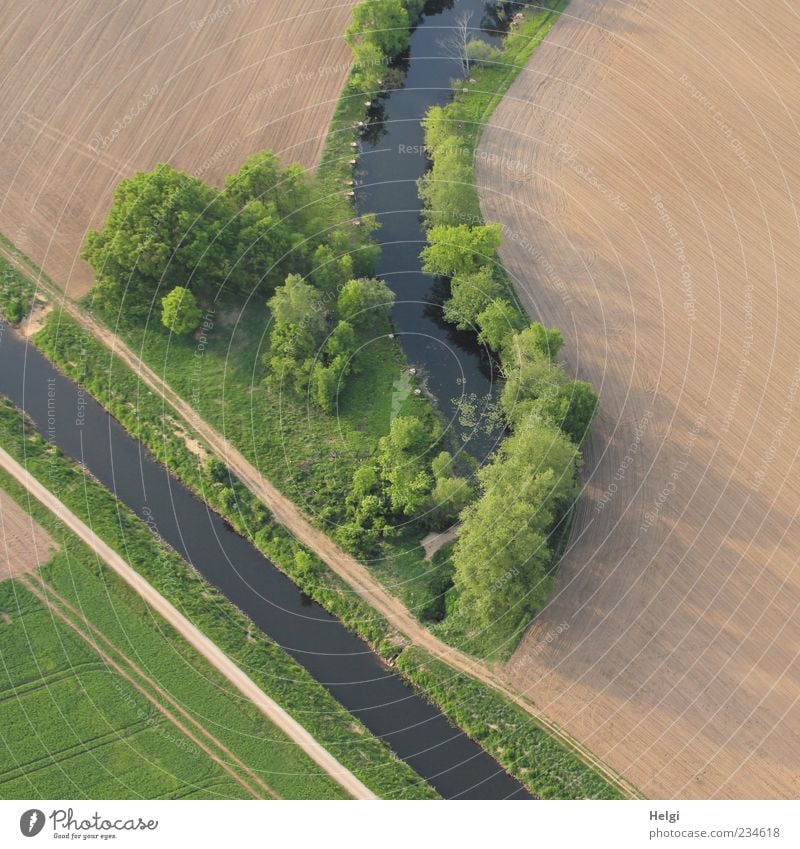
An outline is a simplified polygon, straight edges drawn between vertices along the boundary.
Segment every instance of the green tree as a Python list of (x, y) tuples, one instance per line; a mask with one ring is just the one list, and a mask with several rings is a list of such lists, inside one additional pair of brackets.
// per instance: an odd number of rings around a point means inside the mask
[(282, 170), (278, 158), (273, 152), (265, 150), (248, 157), (242, 164), (237, 172), (228, 176), (225, 181), (225, 193), (240, 210), (252, 201), (267, 203), (274, 201), (280, 183)]
[(237, 220), (237, 233), (235, 251), (236, 263), (232, 277), (233, 284), (248, 294), (258, 288), (274, 289), (276, 281), (284, 279), (289, 269), (293, 267), (297, 259), (292, 252), (292, 235), (285, 226), (274, 203), (251, 199), (242, 207)]
[[(297, 274), (287, 276), (285, 283), (277, 289), (267, 304), (273, 318), (270, 335), (270, 345), (264, 359), (276, 386), (291, 386), (299, 393), (305, 392), (315, 365), (316, 354), (327, 336), (327, 310), (318, 290)], [(319, 378), (326, 381), (330, 384), (330, 378)], [(315, 392), (315, 400), (319, 395)]]
[(190, 290), (177, 285), (169, 294), (162, 299), (162, 324), (172, 332), (181, 335), (195, 331), (199, 325), (202, 314), (195, 297)]
[(444, 315), (446, 320), (454, 324), (461, 330), (476, 329), (478, 317), (492, 301), (501, 297), (502, 293), (502, 286), (494, 279), (491, 267), (486, 266), (473, 273), (453, 278), (451, 282), (451, 297), (444, 304)]
[(409, 15), (400, 0), (368, 0), (355, 6), (353, 10), (351, 23), (346, 30), (345, 37), (348, 43), (355, 49), (364, 42), (376, 45), (386, 57), (391, 60), (408, 48), (410, 36), (409, 31)]
[(547, 329), (538, 322), (534, 322), (514, 335), (508, 350), (508, 359), (518, 367), (540, 355), (544, 356), (550, 360), (554, 360), (564, 344), (563, 334), (557, 329)]
[(429, 461), (427, 457), (434, 440), (422, 420), (414, 416), (398, 416), (392, 421), (389, 434), (379, 441), (379, 462), (387, 496), (393, 512), (408, 516), (416, 515), (425, 507), (434, 482), (428, 470)]
[(462, 146), (456, 145), (450, 147), (442, 145), (436, 153), (433, 166), (419, 182), (419, 193), (425, 205), (424, 216), (428, 226), (445, 225), (455, 226), (468, 221), (480, 221), (479, 199), (474, 186), (474, 169), (471, 157), (465, 157)]
[(338, 298), (337, 307), (339, 316), (360, 329), (376, 324), (378, 318), (386, 318), (395, 300), (395, 296), (391, 289), (381, 280), (366, 278), (361, 278), (348, 281), (343, 288)]
[(524, 322), (517, 309), (508, 300), (497, 298), (490, 302), (477, 318), (477, 324), (480, 329), (479, 341), (501, 355), (514, 334)]
[(479, 64), (488, 64), (496, 62), (502, 51), (482, 40), (478, 39), (471, 39), (466, 46), (466, 52), (470, 63)]
[(548, 535), (556, 519), (560, 519), (573, 503), (579, 491), (577, 476), (580, 460), (578, 448), (557, 428), (530, 422), (502, 444), (492, 463), (478, 472), (483, 492), (480, 499), (462, 513), (463, 525), (454, 551), (455, 579), (460, 613), (484, 627), (493, 625), (504, 616), (512, 617), (515, 625), (544, 604), (551, 589), (550, 569), (552, 557), (548, 544)]
[(327, 244), (321, 244), (314, 251), (311, 262), (310, 278), (316, 287), (323, 292), (332, 293), (339, 291), (346, 281), (353, 277), (353, 261), (351, 256), (347, 253), (337, 256), (331, 246)]
[(196, 291), (224, 283), (231, 268), (236, 231), (232, 223), (234, 211), (229, 201), (214, 188), (165, 164), (159, 164), (152, 172), (140, 172), (130, 179), (121, 181), (115, 192), (110, 211), (102, 230), (88, 232), (81, 254), (95, 271), (97, 283), (93, 291), (97, 302), (117, 308), (124, 300), (126, 312), (131, 315), (146, 315), (151, 309), (159, 287), (187, 286)]
[(462, 477), (438, 477), (430, 497), (429, 516), (429, 524), (435, 529), (445, 529), (454, 523), (473, 498), (473, 492), (467, 480)]
[(428, 232), (429, 245), (422, 251), (423, 267), (425, 271), (432, 274), (452, 277), (471, 274), (477, 271), (484, 265), (493, 265), (496, 261), (496, 251), (501, 242), (501, 230), (499, 225), (487, 225), (472, 227), (463, 224), (458, 226), (440, 225), (432, 227)]

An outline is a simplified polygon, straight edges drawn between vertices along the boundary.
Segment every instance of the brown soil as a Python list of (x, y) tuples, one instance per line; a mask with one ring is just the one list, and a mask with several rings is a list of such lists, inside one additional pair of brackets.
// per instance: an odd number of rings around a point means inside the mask
[[(800, 792), (800, 663), (799, 478), (798, 473), (800, 357), (797, 329), (800, 318), (797, 196), (800, 192), (797, 158), (800, 19), (790, 4), (654, 3), (650, 0), (574, 0), (493, 115), (478, 162), (485, 218), (507, 226), (502, 257), (531, 316), (565, 331), (565, 362), (601, 392), (601, 411), (585, 453), (584, 496), (576, 516), (572, 541), (560, 567), (558, 591), (506, 669), (509, 675), (544, 711), (652, 797), (795, 798)], [(530, 180), (511, 180), (508, 172), (529, 174)]]
[(249, 155), (267, 147), (278, 151), (284, 161), (315, 165), (342, 85), (349, 69), (350, 52), (342, 37), (354, 1), (299, 0), (289, 3), (266, 0), (214, 3), (187, 0), (169, 5), (150, 0), (122, 4), (80, 0), (67, 6), (11, 0), (4, 6), (4, 22), (0, 38), (0, 114), (3, 118), (3, 156), (0, 160), (0, 230), (75, 298), (87, 291), (92, 279), (89, 267), (78, 257), (85, 230), (102, 225), (117, 181), (164, 161), (217, 185)]
[(44, 529), (4, 491), (0, 489), (0, 581), (15, 577), (34, 570), (51, 559), (59, 549), (58, 545)]

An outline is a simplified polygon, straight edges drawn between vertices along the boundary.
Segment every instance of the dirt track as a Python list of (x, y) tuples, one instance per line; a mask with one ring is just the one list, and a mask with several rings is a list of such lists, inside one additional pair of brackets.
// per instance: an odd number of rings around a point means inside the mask
[[(252, 701), (270, 721), (298, 746), (319, 766), (356, 799), (373, 799), (378, 798), (323, 747), (298, 723), (276, 703), (271, 699), (209, 639), (193, 625), (115, 552), (48, 490), (34, 478), (4, 450), (0, 447), (0, 466), (10, 474), (93, 550), (109, 567), (141, 596), (149, 606), (174, 628), (196, 650), (244, 695)], [(194, 737), (190, 731), (187, 736)]]
[(540, 707), (651, 797), (796, 798), (800, 792), (800, 660), (800, 549), (798, 464), (800, 367), (798, 214), (794, 202), (800, 191), (797, 153), (800, 17), (786, 1), (750, 7), (729, 0), (708, 4), (574, 0), (492, 117), (478, 162), (485, 218), (508, 227), (502, 257), (531, 316), (564, 329), (568, 366), (601, 389), (602, 409), (586, 453), (585, 490), (555, 596), (507, 667), (508, 674)]
[(231, 0), (179, 0), (175, 3), (80, 0), (67, 4), (13, 0), (4, 4), (0, 38), (0, 109), (3, 156), (0, 160), (0, 230), (75, 298), (86, 291), (93, 277), (78, 255), (86, 229), (99, 226), (107, 214), (114, 188), (120, 179), (165, 161), (217, 185), (250, 154), (268, 147), (279, 151), (283, 160), (315, 165), (351, 58), (342, 37), (354, 0)]

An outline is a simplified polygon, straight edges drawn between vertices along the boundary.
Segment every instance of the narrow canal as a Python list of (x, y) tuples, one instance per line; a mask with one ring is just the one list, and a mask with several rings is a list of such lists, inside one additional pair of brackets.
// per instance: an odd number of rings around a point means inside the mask
[[(445, 797), (469, 799), (532, 798), (486, 752), (449, 724), (443, 715), (384, 667), (368, 646), (316, 603), (310, 602), (286, 576), (171, 475), (99, 405), (59, 372), (32, 346), (4, 327), (0, 336), (0, 392), (26, 411), (42, 434), (83, 465), (137, 515), (155, 523), (159, 534), (261, 629), (293, 657), (342, 704)], [(442, 323), (433, 280), (420, 271), (418, 255), (423, 243), (415, 181), (425, 171), (425, 156), (406, 152), (406, 146), (422, 146), (421, 119), (430, 104), (447, 102), (451, 77), (458, 75), (458, 66), (442, 44), (460, 12), (472, 11), (478, 23), (483, 11), (483, 0), (460, 0), (454, 7), (426, 17), (413, 34), (406, 85), (383, 100), (385, 135), (365, 144), (359, 167), (358, 208), (380, 215), (383, 252), (379, 272), (399, 295), (394, 319), (409, 360), (425, 369), (429, 388), (456, 426), (457, 415), (451, 399), (470, 392), (482, 397), (492, 394), (492, 368), (475, 344)]]

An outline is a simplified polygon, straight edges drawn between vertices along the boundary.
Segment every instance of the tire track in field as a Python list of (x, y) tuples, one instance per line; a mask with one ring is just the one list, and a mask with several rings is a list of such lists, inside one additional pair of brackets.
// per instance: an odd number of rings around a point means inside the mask
[[(253, 798), (263, 798), (224, 760), (216, 754), (209, 744), (193, 733), (191, 729), (163, 706), (153, 694), (134, 677), (136, 666), (129, 661), (128, 665), (134, 674), (127, 671), (99, 646), (93, 638), (55, 604), (50, 599), (47, 594), (32, 582), (20, 577), (19, 582), (55, 615), (66, 624), (82, 639), (93, 648), (109, 667), (128, 682), (132, 686), (187, 738), (205, 753), (249, 793)], [(274, 798), (279, 798), (277, 794), (270, 790), (268, 794)], [(217, 742), (218, 748), (224, 751), (224, 747)], [(207, 731), (204, 736), (211, 738)]]
[(148, 687), (167, 703), (223, 753), (266, 792), (276, 798), (281, 798), (256, 772), (239, 758), (181, 705), (137, 664), (133, 661), (104, 634), (86, 618), (86, 616), (61, 595), (39, 575), (34, 573), (27, 577), (37, 581), (48, 598), (52, 597), (75, 618), (82, 622), (84, 626), (112, 652), (144, 681)]

